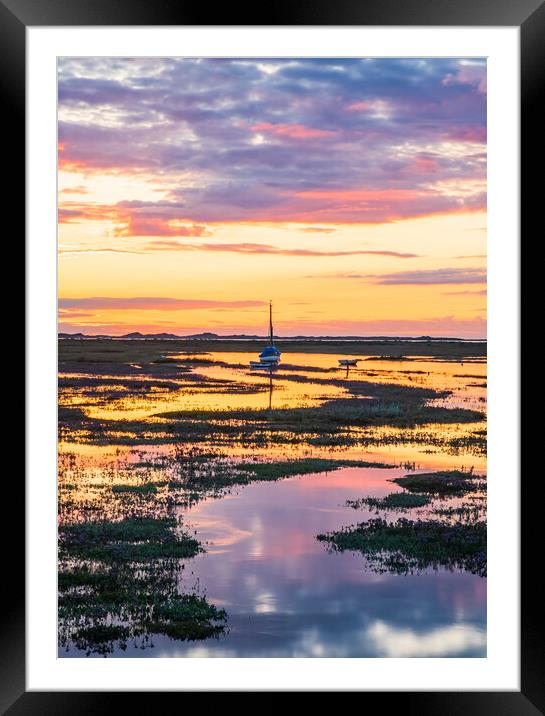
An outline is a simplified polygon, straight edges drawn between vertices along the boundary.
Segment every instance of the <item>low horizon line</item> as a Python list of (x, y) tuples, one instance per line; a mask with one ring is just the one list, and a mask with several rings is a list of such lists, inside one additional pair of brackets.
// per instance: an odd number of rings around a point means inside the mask
[[(120, 339), (135, 335), (151, 338), (158, 336), (173, 336), (172, 340), (181, 340), (205, 336), (211, 336), (207, 340), (242, 338), (264, 340), (269, 339), (268, 335), (238, 333), (218, 334), (211, 331), (181, 335), (163, 331), (151, 333), (143, 333), (139, 331), (131, 331), (120, 335), (104, 333), (91, 334), (80, 331), (75, 332), (63, 331), (58, 331), (58, 336), (82, 336), (90, 338), (97, 338), (102, 337), (116, 339)], [(360, 335), (308, 334), (282, 335), (274, 334), (274, 338), (281, 340), (305, 339), (320, 338), (354, 340), (385, 339), (412, 339), (447, 340), (472, 341), (487, 341), (487, 337), (466, 337), (450, 335), (430, 335), (426, 334), (410, 335), (397, 334), (393, 335), (378, 334)]]

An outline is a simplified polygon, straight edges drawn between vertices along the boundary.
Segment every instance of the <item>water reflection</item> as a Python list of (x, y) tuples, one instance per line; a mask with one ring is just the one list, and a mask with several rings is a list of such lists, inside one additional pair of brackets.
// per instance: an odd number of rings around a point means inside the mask
[[(444, 655), (484, 655), (485, 587), (481, 578), (468, 574), (456, 574), (445, 571), (416, 576), (378, 575), (365, 570), (364, 558), (354, 553), (330, 554), (313, 538), (317, 532), (336, 529), (355, 520), (355, 513), (345, 507), (346, 500), (363, 493), (381, 497), (393, 489), (390, 480), (404, 471), (367, 468), (347, 468), (337, 472), (291, 479), (275, 484), (256, 484), (242, 490), (227, 502), (207, 501), (190, 510), (186, 517), (201, 535), (206, 535), (206, 523), (212, 515), (221, 514), (223, 520), (243, 528), (247, 533), (231, 545), (229, 552), (217, 557), (213, 542), (210, 551), (188, 566), (206, 588), (211, 599), (221, 596), (232, 617), (230, 634), (209, 646), (209, 653), (226, 652), (242, 655), (260, 655), (272, 645), (276, 655), (335, 656), (403, 656), (409, 650), (408, 637), (401, 640), (399, 654), (391, 637), (396, 630), (428, 636), (421, 642), (421, 655), (437, 655), (439, 629), (459, 636), (444, 642)], [(358, 512), (357, 521), (372, 516), (371, 510)], [(377, 630), (377, 624), (384, 624), (389, 629)]]
[[(367, 569), (363, 556), (348, 552), (333, 555), (315, 540), (316, 533), (336, 530), (375, 515), (366, 509), (357, 513), (346, 506), (346, 500), (364, 496), (382, 497), (394, 489), (389, 479), (405, 473), (403, 469), (348, 468), (331, 473), (287, 479), (276, 483), (254, 483), (220, 499), (206, 499), (190, 508), (177, 509), (208, 551), (184, 563), (180, 589), (190, 591), (197, 583), (213, 604), (225, 608), (229, 615), (229, 634), (201, 643), (178, 643), (166, 637), (154, 637), (155, 650), (130, 649), (115, 656), (261, 656), (325, 657), (486, 656), (486, 580), (468, 573), (456, 573), (442, 569), (408, 576), (377, 574)], [(85, 411), (92, 417), (107, 417), (110, 420), (138, 418), (167, 410), (284, 407), (312, 406), (335, 397), (349, 396), (348, 385), (355, 380), (413, 385), (453, 391), (452, 395), (437, 402), (449, 407), (485, 408), (486, 365), (482, 361), (463, 364), (429, 360), (428, 358), (405, 361), (360, 358), (360, 365), (339, 367), (335, 354), (293, 354), (277, 370), (253, 371), (246, 367), (251, 354), (210, 354), (211, 361), (192, 369), (206, 384), (184, 377), (168, 379), (171, 385), (165, 390), (155, 386), (148, 394), (105, 399), (100, 392), (86, 396)], [(382, 440), (380, 446), (355, 445), (334, 449), (297, 443), (249, 447), (231, 442), (221, 445), (204, 441), (199, 446), (231, 457), (342, 457), (400, 463), (410, 462), (427, 469), (474, 467), (477, 472), (485, 469), (485, 456), (462, 450), (446, 453), (444, 446), (434, 447), (433, 438), (462, 438), (485, 423), (429, 425), (405, 429), (406, 442), (394, 442), (398, 429), (386, 426), (353, 429)], [(157, 481), (174, 477), (176, 444), (137, 446), (60, 443), (61, 499), (66, 499), (72, 518), (77, 512), (78, 503), (89, 505), (103, 494), (99, 489), (114, 479), (134, 481), (139, 473), (154, 469)], [(81, 404), (78, 390), (67, 389), (62, 395), (65, 404)], [(62, 484), (78, 485), (63, 497)], [(113, 375), (111, 389), (120, 377)]]
[(268, 369), (269, 377), (269, 400), (268, 405), (269, 411), (272, 407), (272, 403), (273, 385), (273, 374), (274, 370), (272, 367)]
[[(439, 361), (416, 357), (409, 360), (385, 360), (359, 356), (358, 366), (339, 366), (334, 354), (286, 354), (284, 363), (276, 368), (274, 376), (267, 370), (248, 370), (248, 363), (254, 354), (248, 353), (209, 353), (210, 360), (193, 365), (190, 376), (181, 372), (179, 377), (163, 380), (155, 379), (156, 384), (148, 393), (139, 395), (129, 393), (121, 381), (130, 379), (136, 387), (141, 379), (135, 375), (100, 376), (100, 381), (111, 380), (106, 394), (104, 386), (94, 385), (86, 397), (86, 412), (90, 417), (110, 420), (139, 419), (161, 411), (218, 409), (264, 408), (263, 392), (272, 400), (273, 388), (278, 397), (274, 408), (309, 407), (331, 399), (350, 395), (347, 387), (339, 383), (339, 376), (348, 382), (356, 380), (395, 384), (452, 391), (448, 397), (433, 402), (437, 405), (483, 410), (486, 406), (486, 364), (481, 362), (465, 363)], [(62, 405), (80, 405), (81, 397), (79, 389), (62, 389), (61, 400)], [(69, 374), (71, 379), (93, 378), (92, 374)], [(175, 356), (181, 358), (188, 359), (187, 355)], [(60, 379), (69, 377), (61, 373)]]
[[(288, 479), (275, 484), (255, 483), (221, 500), (208, 499), (183, 512), (185, 519), (206, 542), (208, 552), (186, 562), (180, 586), (201, 585), (211, 602), (223, 606), (229, 613), (229, 633), (219, 639), (197, 644), (175, 642), (165, 638), (154, 638), (153, 656), (369, 657), (442, 656), (486, 656), (486, 580), (471, 574), (429, 570), (423, 574), (404, 576), (374, 573), (365, 569), (365, 558), (355, 553), (330, 554), (314, 537), (320, 531), (331, 530), (372, 515), (364, 510), (357, 512), (346, 507), (345, 501), (363, 494), (381, 496), (393, 490), (390, 480), (404, 471), (369, 468), (347, 468), (336, 472)], [(137, 648), (117, 655), (142, 656)]]
[(374, 644), (379, 656), (390, 657), (436, 657), (457, 656), (473, 652), (486, 654), (486, 634), (485, 630), (476, 626), (468, 625), (462, 626), (456, 625), (434, 628), (424, 631), (419, 631), (415, 629), (394, 627), (378, 619), (376, 622), (367, 628), (366, 638)]

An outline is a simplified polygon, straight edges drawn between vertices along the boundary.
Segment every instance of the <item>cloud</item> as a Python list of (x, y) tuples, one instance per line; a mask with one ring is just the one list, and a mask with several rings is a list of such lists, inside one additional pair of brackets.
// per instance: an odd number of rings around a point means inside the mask
[[(440, 213), (485, 210), (485, 190), (477, 183), (486, 181), (486, 61), (437, 58), (279, 59), (273, 63), (250, 59), (124, 58), (62, 58), (59, 63), (59, 165), (67, 171), (106, 174), (143, 173), (157, 177), (174, 212), (154, 217), (134, 206), (120, 228), (120, 235), (174, 235), (177, 220), (195, 226), (227, 221), (326, 223), (379, 223)], [(446, 186), (453, 181), (466, 188), (463, 193), (438, 191), (436, 183)]]
[(435, 316), (416, 319), (404, 319), (334, 320), (308, 320), (302, 319), (291, 323), (277, 318), (275, 322), (279, 335), (306, 335), (355, 336), (417, 336), (455, 337), (481, 339), (486, 337), (486, 320), (479, 316), (472, 318), (464, 319), (451, 315)]
[(81, 195), (89, 193), (88, 189), (83, 185), (79, 185), (74, 187), (67, 187), (59, 191), (60, 194), (74, 194)]
[(456, 72), (447, 74), (441, 82), (445, 85), (467, 85), (471, 87), (482, 94), (486, 94), (487, 88), (487, 81), (486, 70), (483, 71), (482, 62), (467, 60), (462, 60)]
[(366, 275), (361, 277), (372, 280), (375, 283), (385, 285), (432, 285), (455, 284), (477, 284), (486, 283), (486, 270), (481, 268), (442, 268), (436, 269), (397, 272), (388, 274), (376, 275)]
[(60, 308), (58, 312), (60, 320), (66, 318), (70, 320), (85, 318), (91, 318), (95, 315), (90, 312), (85, 312), (67, 309)]
[(140, 248), (123, 250), (110, 247), (94, 248), (60, 248), (58, 253), (65, 257), (89, 254), (145, 254), (161, 252), (192, 252), (196, 251), (211, 252), (220, 252), (244, 254), (250, 255), (255, 254), (274, 255), (298, 257), (333, 257), (359, 255), (382, 256), (401, 258), (417, 258), (418, 254), (385, 250), (342, 250), (336, 251), (305, 249), (284, 249), (267, 244), (253, 243), (188, 243), (165, 239), (148, 242)]
[(486, 646), (486, 631), (477, 627), (467, 624), (460, 625), (454, 624), (420, 631), (407, 627), (394, 626), (380, 620), (376, 620), (367, 627), (365, 636), (375, 647), (377, 654), (384, 657), (410, 658), (408, 657), (439, 657), (458, 656), (477, 650), (483, 650)]
[(245, 254), (259, 254), (310, 257), (332, 257), (356, 255), (367, 255), (390, 256), (401, 258), (416, 258), (415, 254), (384, 250), (343, 250), (345, 251), (302, 249), (283, 249), (268, 244), (250, 243), (234, 243), (230, 244), (224, 243), (213, 244), (209, 243), (193, 244), (171, 241), (154, 241), (148, 243), (145, 248), (149, 251), (196, 251), (229, 252)]
[[(103, 310), (149, 310), (172, 311), (199, 309), (232, 308), (255, 307), (265, 305), (263, 301), (250, 300), (234, 301), (225, 301), (190, 299), (182, 299), (167, 297), (95, 297), (67, 298), (59, 298), (58, 304), (60, 309), (60, 313), (66, 313), (74, 309)], [(75, 317), (71, 314), (70, 318)]]
[[(419, 319), (376, 320), (318, 320), (276, 321), (278, 335), (293, 336), (299, 335), (316, 336), (418, 336), (455, 337), (481, 339), (486, 338), (486, 321), (480, 317), (469, 319), (459, 319), (453, 316), (442, 316)], [(106, 333), (117, 335), (133, 331), (150, 332), (161, 332), (167, 328), (171, 332), (181, 335), (209, 330), (213, 326), (215, 332), (221, 335), (237, 334), (242, 333), (263, 335), (263, 322), (253, 325), (231, 322), (232, 313), (228, 320), (217, 321), (207, 320), (206, 325), (194, 324), (181, 326), (174, 321), (157, 320), (152, 322), (130, 321), (108, 321), (98, 317), (75, 323), (65, 315), (60, 322), (59, 329), (71, 332), (81, 331), (89, 334)]]
[(189, 237), (203, 237), (212, 235), (205, 226), (187, 223), (184, 218), (183, 207), (180, 203), (164, 201), (155, 202), (133, 201), (122, 201), (112, 205), (96, 204), (85, 204), (73, 202), (64, 202), (59, 206), (58, 217), (59, 223), (80, 223), (84, 221), (110, 221), (114, 223), (113, 235), (123, 237), (156, 236)]
[[(122, 322), (109, 322), (94, 320), (75, 322), (61, 320), (58, 324), (58, 332), (75, 333), (80, 332), (90, 335), (108, 335), (117, 336), (132, 332), (138, 331), (144, 333), (149, 333), (166, 332), (178, 334), (178, 324), (174, 322), (158, 321), (148, 324), (140, 322), (136, 323)], [(201, 329), (197, 326), (184, 331), (186, 333), (197, 332)]]
[(106, 247), (104, 248), (98, 248), (94, 249), (90, 248), (81, 249), (67, 248), (59, 248), (57, 252), (65, 257), (89, 254), (89, 255), (96, 254), (139, 254), (143, 253), (142, 251), (132, 250), (126, 250)]
[[(351, 190), (337, 189), (318, 189), (289, 192), (273, 190), (267, 187), (252, 189), (245, 186), (201, 189), (171, 190), (172, 200), (152, 201), (122, 201), (115, 204), (105, 204), (64, 201), (59, 205), (58, 223), (72, 224), (93, 221), (108, 221), (114, 223), (113, 234), (120, 237), (149, 236), (182, 237), (186, 236), (205, 237), (212, 235), (210, 229), (202, 222), (213, 223), (251, 222), (258, 223), (307, 223), (314, 220), (334, 224), (351, 223), (372, 224), (389, 222), (436, 213), (456, 213), (481, 210), (485, 195), (481, 192), (472, 195), (472, 188), (464, 191), (463, 182), (452, 185), (438, 183), (428, 195), (420, 189)], [(326, 226), (315, 229), (304, 227), (304, 231), (334, 231)]]
[(335, 232), (337, 229), (330, 227), (308, 226), (310, 227), (304, 227), (299, 230), (308, 233), (327, 233), (327, 234)]
[(254, 125), (250, 129), (254, 132), (263, 132), (273, 134), (274, 136), (285, 137), (291, 139), (320, 139), (335, 136), (336, 132), (332, 130), (318, 129), (298, 124), (279, 124), (263, 123)]
[(483, 289), (481, 290), (465, 290), (457, 291), (443, 292), (442, 295), (447, 295), (451, 296), (458, 295), (483, 296), (487, 296), (487, 289)]
[(185, 212), (187, 220), (211, 223), (261, 222), (268, 223), (305, 223), (316, 221), (326, 224), (374, 224), (389, 223), (401, 220), (428, 216), (483, 211), (486, 205), (486, 193), (476, 188), (470, 179), (465, 189), (463, 179), (458, 182), (455, 189), (449, 191), (448, 184), (418, 187), (413, 177), (406, 177), (409, 188), (375, 189), (316, 188), (299, 191), (295, 187), (290, 191), (289, 186), (281, 187), (281, 179), (279, 175), (277, 179), (278, 187), (268, 183), (256, 186), (248, 182), (230, 183), (218, 181), (216, 185), (200, 189), (178, 189), (171, 192), (174, 197), (187, 203)]

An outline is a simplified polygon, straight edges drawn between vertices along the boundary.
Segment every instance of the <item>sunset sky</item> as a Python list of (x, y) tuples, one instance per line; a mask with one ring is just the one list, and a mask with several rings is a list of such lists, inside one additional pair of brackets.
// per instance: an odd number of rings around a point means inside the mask
[(427, 335), (478, 338), (486, 336), (486, 61), (471, 59), (174, 59), (64, 58), (59, 60), (59, 331), (119, 335), (132, 331), (186, 334), (209, 331), (221, 334), (267, 332), (267, 301), (275, 302), (275, 331), (280, 335)]

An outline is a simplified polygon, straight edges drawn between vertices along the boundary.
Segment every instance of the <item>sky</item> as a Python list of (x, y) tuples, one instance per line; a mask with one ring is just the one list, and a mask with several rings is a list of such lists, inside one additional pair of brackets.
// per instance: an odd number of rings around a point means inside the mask
[(478, 59), (269, 59), (105, 58), (59, 58), (58, 111), (59, 331), (119, 335), (129, 332), (191, 334), (200, 332), (265, 334), (269, 300), (273, 301), (277, 335), (421, 335), (481, 338), (486, 336), (486, 61)]

